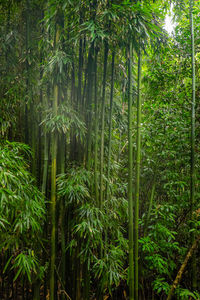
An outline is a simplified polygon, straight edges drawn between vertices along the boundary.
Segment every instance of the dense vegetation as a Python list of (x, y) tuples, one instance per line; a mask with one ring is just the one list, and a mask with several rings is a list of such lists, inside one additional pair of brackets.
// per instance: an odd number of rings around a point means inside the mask
[[(200, 91), (199, 71), (200, 61), (200, 5), (198, 1), (180, 0), (172, 1), (154, 0), (92, 0), (2, 0), (0, 4), (1, 43), (0, 68), (1, 73), (0, 112), (0, 299), (74, 299), (131, 299), (200, 299), (200, 264), (198, 244), (200, 237), (199, 175), (200, 161), (199, 99)], [(172, 2), (176, 26), (173, 36), (169, 36), (163, 28), (166, 15)]]

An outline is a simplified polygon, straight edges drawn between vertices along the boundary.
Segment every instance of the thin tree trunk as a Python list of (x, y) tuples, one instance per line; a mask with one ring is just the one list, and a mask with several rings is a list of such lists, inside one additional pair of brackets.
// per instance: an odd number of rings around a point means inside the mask
[(134, 300), (134, 271), (133, 250), (133, 196), (132, 192), (133, 186), (133, 170), (132, 172), (133, 164), (133, 154), (132, 133), (132, 99), (133, 101), (132, 92), (132, 41), (131, 41), (129, 46), (128, 57), (128, 201), (129, 223), (129, 296), (130, 300)]
[(138, 300), (138, 230), (139, 210), (139, 198), (140, 178), (140, 163), (141, 157), (140, 159), (141, 153), (141, 51), (139, 47), (138, 60), (138, 81), (137, 90), (138, 94), (137, 101), (137, 129), (136, 150), (136, 180), (135, 195), (134, 216), (134, 258), (135, 278), (134, 276), (135, 284), (134, 288), (135, 296), (135, 300)]
[(193, 243), (185, 258), (185, 259), (179, 270), (177, 275), (172, 285), (168, 295), (167, 300), (171, 300), (174, 292), (178, 285), (181, 279), (186, 266), (189, 260), (193, 254), (195, 250), (197, 247), (198, 243), (200, 239), (200, 234)]

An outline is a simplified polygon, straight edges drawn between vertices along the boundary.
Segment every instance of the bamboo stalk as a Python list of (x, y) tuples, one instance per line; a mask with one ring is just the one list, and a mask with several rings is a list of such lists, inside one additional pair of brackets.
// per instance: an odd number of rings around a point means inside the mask
[(128, 200), (129, 222), (129, 296), (130, 300), (134, 300), (134, 271), (133, 250), (133, 195), (132, 191), (133, 185), (132, 179), (133, 181), (133, 173), (132, 169), (133, 165), (133, 154), (132, 133), (132, 50), (132, 41), (131, 41), (129, 46), (128, 57)]
[(136, 148), (136, 180), (135, 195), (134, 216), (134, 257), (135, 285), (134, 292), (135, 290), (135, 300), (138, 300), (138, 232), (139, 210), (139, 202), (140, 180), (140, 174), (141, 152), (141, 51), (139, 47), (138, 60), (138, 79), (137, 90), (138, 94), (137, 101), (137, 127)]
[[(190, 20), (191, 42), (191, 47), (192, 69), (192, 94), (191, 115), (191, 173), (190, 194), (190, 207), (191, 219), (193, 219), (193, 213), (195, 201), (195, 53), (194, 36), (193, 15), (193, 0), (190, 0)], [(197, 288), (197, 277), (196, 272), (197, 274), (196, 265), (196, 260), (195, 253), (192, 258), (192, 266), (191, 270), (192, 282), (192, 288), (195, 289)], [(195, 235), (193, 231), (191, 234), (191, 243), (193, 243), (195, 239)]]
[[(26, 79), (26, 96), (28, 95), (29, 91), (29, 64), (28, 60), (29, 54), (30, 34), (30, 18), (29, 20), (30, 14), (29, 7), (30, 5), (29, 0), (26, 0), (26, 70), (27, 74)], [(25, 143), (28, 144), (29, 142), (29, 122), (28, 115), (29, 111), (28, 108), (27, 99), (25, 102), (25, 118), (24, 122), (25, 122), (24, 126), (25, 128)]]
[[(65, 247), (66, 249), (65, 232), (65, 205), (63, 197), (61, 200), (60, 198), (60, 224), (61, 244), (61, 279), (64, 287), (65, 289), (66, 281), (66, 252)], [(65, 172), (65, 137), (64, 133), (61, 133), (60, 140), (60, 168), (61, 174), (64, 174)], [(65, 299), (65, 297), (64, 293), (62, 293), (61, 298), (63, 300)]]
[[(51, 149), (52, 155), (51, 176), (51, 248), (50, 269), (50, 300), (54, 300), (55, 294), (55, 269), (54, 269), (56, 254), (56, 201), (56, 179), (57, 157), (57, 133), (54, 131), (52, 134)], [(56, 116), (57, 113), (58, 101), (59, 91), (58, 84), (54, 82), (54, 96), (53, 107), (53, 111)], [(59, 40), (59, 31), (57, 25), (56, 27), (56, 31), (55, 48)]]
[(106, 193), (106, 197), (108, 201), (109, 195), (109, 181), (110, 175), (111, 157), (111, 152), (112, 134), (112, 124), (113, 106), (113, 99), (114, 81), (114, 66), (115, 56), (115, 52), (113, 52), (112, 54), (112, 58), (111, 75), (111, 82), (110, 99), (110, 103), (109, 120), (109, 132), (108, 149), (108, 159), (107, 174), (107, 178)]
[(146, 236), (148, 226), (149, 222), (152, 209), (154, 197), (155, 191), (156, 182), (155, 179), (156, 181), (156, 176), (154, 175), (152, 186), (151, 191), (149, 202), (149, 205), (147, 214), (144, 225), (144, 236)]
[(93, 77), (94, 59), (94, 42), (92, 42), (89, 52), (88, 57), (88, 77), (87, 96), (87, 104), (86, 102), (88, 112), (87, 113), (87, 126), (88, 130), (87, 139), (87, 163), (86, 163), (88, 171), (90, 169), (91, 161), (91, 154), (92, 136), (92, 107), (93, 89)]
[(99, 205), (100, 209), (102, 209), (103, 199), (103, 178), (104, 160), (104, 140), (105, 116), (105, 95), (106, 83), (107, 67), (108, 49), (108, 45), (107, 41), (105, 41), (104, 58), (104, 70), (103, 77), (102, 96), (102, 100), (101, 119), (101, 140), (100, 159), (100, 198)]
[(98, 205), (99, 201), (98, 181), (98, 111), (97, 92), (97, 56), (98, 52), (96, 48), (95, 50), (95, 54), (94, 71), (94, 91), (95, 109), (95, 135), (94, 154), (94, 185), (95, 195), (96, 205)]

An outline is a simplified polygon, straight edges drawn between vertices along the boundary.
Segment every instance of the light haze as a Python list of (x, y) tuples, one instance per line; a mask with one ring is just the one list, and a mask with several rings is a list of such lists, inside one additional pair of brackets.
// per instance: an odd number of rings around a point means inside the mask
[(169, 34), (170, 36), (174, 30), (174, 29), (176, 25), (173, 21), (173, 7), (171, 4), (170, 13), (166, 15), (164, 29), (165, 27), (165, 29)]

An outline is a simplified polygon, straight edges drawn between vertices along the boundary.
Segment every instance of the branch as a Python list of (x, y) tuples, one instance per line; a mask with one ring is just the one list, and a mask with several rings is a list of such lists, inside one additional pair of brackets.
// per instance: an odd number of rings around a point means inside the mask
[(171, 300), (172, 297), (175, 289), (176, 289), (181, 279), (186, 266), (193, 253), (197, 246), (200, 239), (200, 235), (199, 235), (194, 242), (188, 252), (183, 263), (180, 268), (176, 277), (172, 285), (168, 295), (167, 300)]

